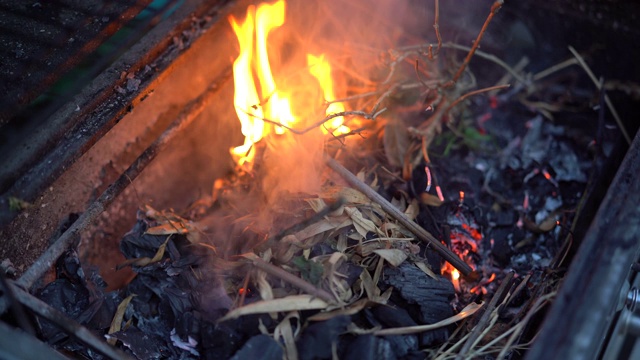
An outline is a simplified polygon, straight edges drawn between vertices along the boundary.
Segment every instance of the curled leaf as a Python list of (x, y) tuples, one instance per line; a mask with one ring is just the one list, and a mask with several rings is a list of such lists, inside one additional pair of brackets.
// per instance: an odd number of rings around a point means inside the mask
[[(113, 319), (112, 320), (108, 333), (108, 334), (112, 334), (121, 330), (121, 326), (123, 319), (124, 315), (129, 304), (133, 297), (137, 295), (131, 294), (122, 301), (118, 306)], [(106, 340), (112, 346), (116, 344), (117, 338), (111, 337)]]
[(238, 318), (244, 315), (295, 311), (325, 309), (328, 305), (325, 301), (311, 295), (302, 294), (304, 295), (295, 295), (276, 299), (260, 301), (232, 310), (219, 320), (220, 322)]

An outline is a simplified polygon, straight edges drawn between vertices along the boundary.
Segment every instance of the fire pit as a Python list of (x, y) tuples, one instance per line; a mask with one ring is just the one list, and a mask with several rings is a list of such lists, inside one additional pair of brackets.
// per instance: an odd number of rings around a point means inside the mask
[[(638, 259), (637, 218), (637, 125), (626, 121), (637, 86), (615, 71), (607, 72), (608, 61), (579, 37), (542, 42), (554, 29), (540, 25), (556, 14), (542, 6), (485, 1), (461, 12), (457, 4), (380, 1), (374, 8), (353, 0), (314, 4), (298, 1), (264, 3), (187, 1), (179, 6), (151, 4), (161, 9), (150, 23), (157, 24), (68, 103), (39, 107), (38, 102), (11, 112), (18, 115), (4, 126), (17, 135), (2, 183), (3, 295), (1, 303), (6, 325), (23, 327), (15, 341), (33, 348), (33, 357), (58, 356), (40, 340), (67, 354), (92, 358), (247, 358), (251, 357), (296, 358), (403, 358), (550, 357), (549, 351), (584, 357), (628, 353), (635, 330), (633, 264)], [(568, 23), (578, 29), (597, 27), (614, 34), (596, 42), (617, 45), (637, 35), (625, 20), (615, 26), (595, 21), (585, 9)], [(43, 134), (28, 136), (20, 126), (20, 118), (46, 118)], [(614, 234), (614, 240), (603, 242), (604, 232)], [(574, 9), (568, 1), (562, 11)]]

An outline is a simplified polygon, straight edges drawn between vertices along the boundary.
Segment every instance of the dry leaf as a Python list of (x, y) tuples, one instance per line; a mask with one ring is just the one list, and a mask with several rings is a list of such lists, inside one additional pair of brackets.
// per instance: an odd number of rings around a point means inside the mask
[(165, 241), (160, 245), (156, 253), (153, 258), (144, 257), (135, 259), (129, 259), (120, 264), (116, 265), (116, 271), (126, 266), (130, 265), (134, 266), (143, 267), (153, 263), (159, 262), (163, 258), (167, 243), (171, 237), (170, 234)]
[(397, 328), (393, 328), (378, 330), (372, 333), (377, 336), (398, 335), (411, 334), (434, 330), (454, 323), (472, 315), (478, 311), (482, 307), (484, 303), (478, 304), (472, 303), (468, 305), (458, 314), (433, 324)]
[(237, 318), (244, 315), (296, 311), (325, 309), (328, 305), (326, 302), (314, 296), (304, 294), (302, 295), (296, 295), (270, 300), (265, 300), (257, 302), (232, 310), (219, 320), (220, 322)]
[(288, 360), (298, 360), (298, 355), (297, 348), (295, 342), (295, 335), (292, 328), (291, 323), (291, 319), (296, 319), (299, 325), (294, 328), (300, 329), (299, 323), (300, 321), (298, 312), (296, 311), (288, 314), (276, 327), (274, 331), (273, 336), (274, 340), (280, 343), (281, 339), (284, 344), (285, 348), (286, 358)]
[(352, 222), (347, 216), (340, 216), (338, 217), (327, 217), (321, 220), (294, 234), (295, 238), (299, 241), (306, 239), (330, 230), (338, 230), (347, 226), (351, 226)]
[(364, 218), (361, 212), (357, 209), (353, 207), (345, 207), (345, 211), (349, 217), (353, 220), (353, 224), (356, 229), (356, 231), (364, 237), (366, 237), (366, 234), (369, 232), (377, 233), (375, 224), (370, 220)]
[(438, 278), (438, 276), (432, 271), (428, 265), (422, 262), (416, 262), (415, 265), (426, 274), (430, 277), (437, 280)]
[(145, 231), (145, 234), (156, 235), (182, 234), (186, 234), (190, 232), (189, 226), (184, 223), (180, 221), (174, 221), (168, 220), (166, 223), (156, 226), (150, 228)]
[(311, 199), (307, 199), (305, 200), (313, 210), (317, 213), (321, 211), (325, 208), (327, 207), (327, 206), (323, 199), (319, 198), (313, 198)]
[(420, 201), (424, 204), (431, 206), (437, 207), (442, 205), (443, 201), (438, 197), (434, 195), (424, 192), (420, 194)]
[(374, 283), (372, 278), (368, 271), (364, 268), (360, 276), (361, 282), (362, 280), (362, 285), (364, 288), (368, 298), (373, 301), (379, 297), (380, 291)]
[(397, 267), (407, 259), (407, 255), (404, 251), (397, 249), (379, 249), (377, 250), (373, 250), (373, 253), (375, 253), (384, 259), (393, 266)]
[(401, 119), (390, 119), (387, 123), (384, 129), (384, 134), (383, 141), (385, 154), (390, 164), (394, 166), (399, 167), (403, 165), (403, 161), (409, 142), (409, 135), (406, 127)]
[(355, 189), (347, 187), (332, 186), (324, 189), (320, 197), (324, 199), (329, 199), (336, 202), (339, 198), (343, 198), (347, 204), (358, 204), (367, 205), (371, 203), (371, 200), (365, 195), (361, 192)]
[[(120, 331), (124, 315), (129, 304), (133, 297), (137, 295), (131, 294), (122, 301), (118, 306), (108, 332), (108, 334), (112, 334), (116, 332)], [(112, 346), (116, 344), (117, 340), (115, 337), (111, 337), (106, 340)]]
[(419, 214), (419, 211), (420, 213), (418, 201), (414, 198), (408, 205), (405, 211), (404, 212), (407, 217), (411, 220), (415, 220)]
[(346, 307), (326, 312), (322, 312), (314, 315), (308, 318), (309, 321), (324, 321), (339, 316), (344, 315), (348, 316), (353, 315), (365, 308), (368, 304), (373, 303), (366, 299), (361, 299)]

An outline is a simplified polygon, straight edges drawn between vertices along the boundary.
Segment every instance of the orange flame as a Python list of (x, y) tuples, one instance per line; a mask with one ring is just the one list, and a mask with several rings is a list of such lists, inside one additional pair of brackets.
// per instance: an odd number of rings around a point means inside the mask
[[(240, 53), (233, 65), (235, 91), (234, 96), (234, 106), (241, 125), (241, 131), (245, 137), (244, 144), (231, 149), (232, 156), (239, 165), (251, 164), (255, 156), (254, 145), (272, 131), (277, 134), (283, 134), (286, 128), (276, 125), (266, 124), (264, 118), (291, 128), (296, 121), (289, 99), (277, 86), (270, 65), (267, 47), (267, 40), (270, 32), (284, 24), (285, 18), (285, 0), (280, 0), (272, 4), (260, 4), (257, 8), (253, 5), (249, 6), (244, 22), (240, 23), (231, 15), (229, 20), (240, 44)], [(335, 100), (330, 66), (323, 55), (318, 56), (308, 55), (309, 71), (319, 82), (325, 101), (330, 103), (326, 110), (327, 115), (345, 111), (344, 105), (330, 102)], [(343, 125), (344, 117), (334, 117), (322, 128), (325, 134), (331, 132), (335, 135), (347, 133), (351, 130)], [(255, 83), (259, 83), (259, 89)]]
[[(323, 91), (324, 100), (330, 104), (325, 111), (327, 116), (345, 111), (345, 106), (341, 103), (332, 102), (336, 99), (333, 90), (333, 81), (331, 77), (331, 68), (329, 64), (324, 58), (324, 53), (317, 57), (308, 53), (307, 58), (310, 73), (317, 79)], [(322, 127), (323, 134), (327, 134), (332, 130), (333, 135), (337, 136), (343, 134), (349, 133), (350, 130), (347, 126), (343, 125), (344, 119), (342, 115), (329, 120)]]

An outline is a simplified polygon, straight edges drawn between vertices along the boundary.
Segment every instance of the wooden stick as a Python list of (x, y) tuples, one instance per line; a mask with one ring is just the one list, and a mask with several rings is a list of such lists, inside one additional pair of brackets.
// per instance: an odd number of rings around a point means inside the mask
[(261, 259), (257, 256), (247, 256), (246, 258), (250, 261), (252, 265), (259, 269), (264, 271), (268, 274), (277, 277), (290, 284), (299, 288), (309, 294), (317, 297), (329, 303), (336, 303), (336, 299), (330, 293), (323, 289), (317, 287), (301, 278), (294, 275)]
[(490, 302), (489, 302), (480, 319), (469, 335), (463, 347), (456, 357), (456, 360), (462, 360), (469, 351), (475, 344), (489, 321), (494, 310), (499, 302), (510, 288), (511, 281), (514, 275), (514, 271), (510, 271), (503, 280), (500, 286), (495, 293)]
[(339, 174), (352, 186), (364, 194), (371, 200), (380, 205), (385, 212), (398, 221), (421, 240), (429, 244), (448, 262), (459, 271), (463, 276), (467, 276), (472, 272), (472, 268), (461, 259), (432, 235), (417, 224), (380, 195), (369, 186), (360, 180), (353, 174), (334, 159), (328, 158), (326, 161), (328, 166)]
[(101, 353), (110, 359), (116, 360), (123, 359), (133, 359), (120, 350), (107, 344), (104, 340), (99, 338), (95, 334), (60, 311), (54, 308), (48, 304), (28, 293), (19, 287), (10, 283), (10, 286), (17, 300), (23, 305), (38, 315), (52, 322), (93, 349)]

